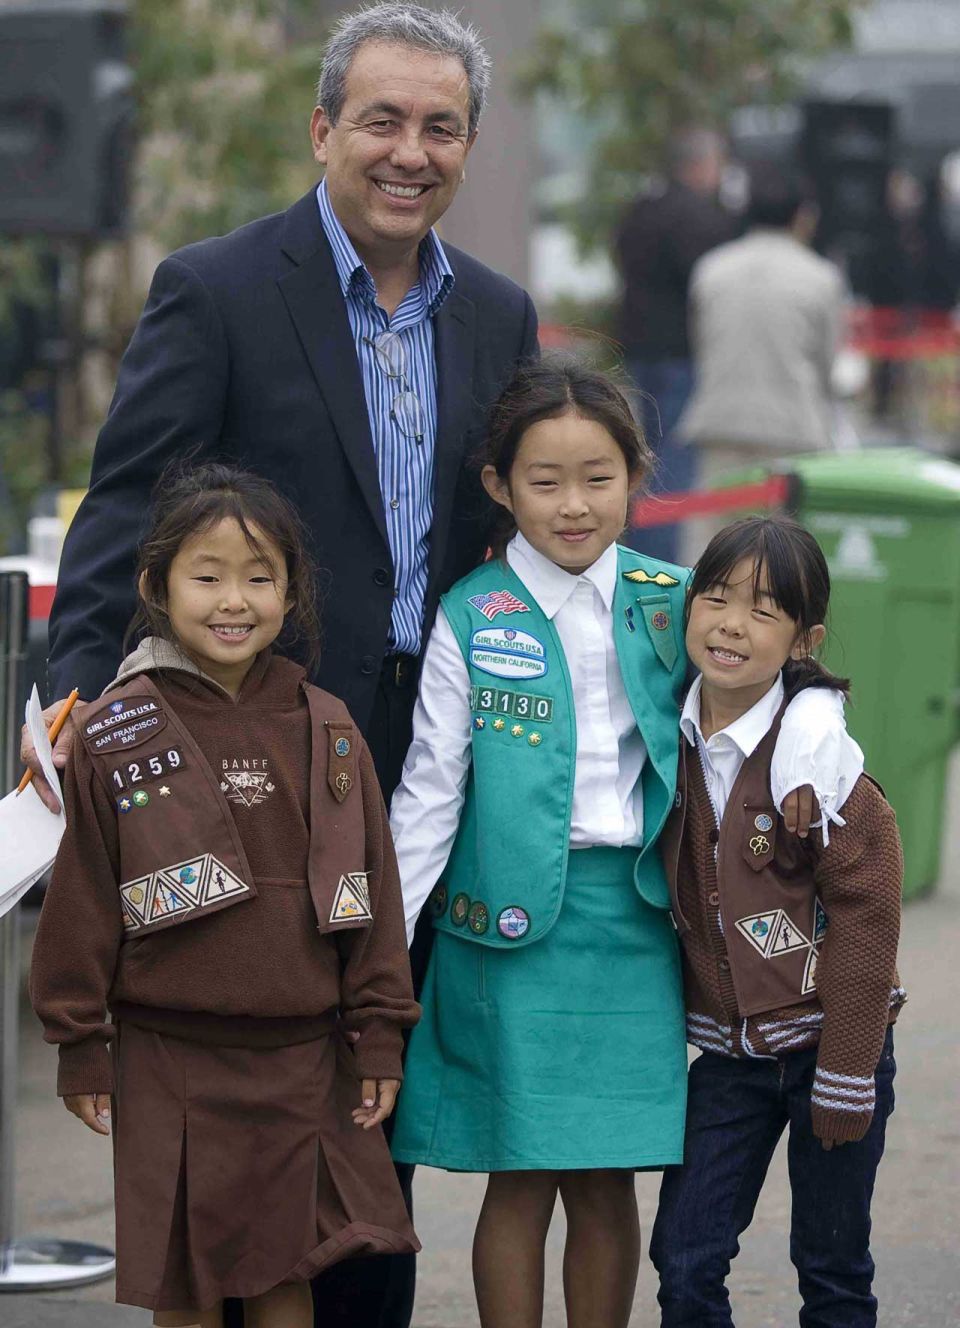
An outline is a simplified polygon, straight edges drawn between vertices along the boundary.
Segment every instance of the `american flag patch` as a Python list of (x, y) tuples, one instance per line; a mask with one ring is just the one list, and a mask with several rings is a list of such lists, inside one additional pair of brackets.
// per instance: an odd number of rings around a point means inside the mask
[(476, 608), (491, 622), (498, 613), (510, 614), (522, 612), (530, 612), (529, 607), (509, 592), (505, 590), (498, 590), (468, 598), (468, 602)]

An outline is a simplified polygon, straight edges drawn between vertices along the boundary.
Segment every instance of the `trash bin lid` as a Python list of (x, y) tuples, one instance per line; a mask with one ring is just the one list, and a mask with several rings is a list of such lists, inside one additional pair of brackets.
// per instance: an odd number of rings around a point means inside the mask
[(868, 507), (872, 510), (929, 511), (960, 509), (960, 465), (944, 458), (914, 448), (874, 448), (840, 453), (815, 453), (792, 457), (785, 461), (782, 469), (795, 473), (802, 481), (804, 505), (836, 500), (847, 506)]

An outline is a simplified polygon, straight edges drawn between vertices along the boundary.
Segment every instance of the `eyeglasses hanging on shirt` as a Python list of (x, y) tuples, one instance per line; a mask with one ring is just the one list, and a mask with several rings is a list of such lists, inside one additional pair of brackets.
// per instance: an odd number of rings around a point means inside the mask
[(425, 425), (425, 415), (421, 401), (409, 385), (407, 370), (407, 355), (404, 343), (399, 334), (385, 330), (375, 338), (363, 337), (365, 343), (373, 348), (378, 367), (398, 389), (391, 403), (391, 417), (404, 436), (413, 439), (420, 445), (424, 443)]

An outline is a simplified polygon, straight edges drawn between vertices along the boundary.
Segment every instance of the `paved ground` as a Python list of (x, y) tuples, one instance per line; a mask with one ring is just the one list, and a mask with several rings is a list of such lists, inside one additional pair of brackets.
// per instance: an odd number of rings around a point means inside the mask
[[(957, 1091), (960, 1021), (960, 761), (954, 773), (940, 890), (906, 909), (900, 969), (911, 996), (898, 1027), (897, 1109), (888, 1129), (888, 1146), (874, 1205), (874, 1252), (878, 1268), (877, 1285), (883, 1328), (954, 1328), (960, 1324), (960, 1278), (957, 1268), (960, 1127)], [(22, 1072), (18, 1126), (18, 1200), (20, 1232), (112, 1243), (110, 1144), (92, 1135), (65, 1113), (54, 1095), (54, 1053), (42, 1044), (35, 1020), (23, 1009), (21, 1054)], [(484, 1180), (423, 1171), (417, 1183), (417, 1227), (424, 1245), (415, 1321), (416, 1328), (477, 1328), (470, 1278), (470, 1239)], [(747, 1235), (731, 1286), (738, 1328), (782, 1328), (797, 1321), (795, 1282), (786, 1256), (789, 1206), (783, 1154), (777, 1156), (753, 1227)], [(0, 1296), (0, 1323), (5, 1328), (108, 1328), (149, 1324), (149, 1313), (114, 1306), (111, 1282), (66, 1293)], [(558, 1214), (551, 1239), (546, 1328), (563, 1328), (560, 1274), (563, 1228)], [(658, 1322), (651, 1267), (643, 1265), (631, 1326), (650, 1328)], [(644, 1176), (637, 1179), (644, 1229), (648, 1236), (656, 1201), (657, 1179)]]

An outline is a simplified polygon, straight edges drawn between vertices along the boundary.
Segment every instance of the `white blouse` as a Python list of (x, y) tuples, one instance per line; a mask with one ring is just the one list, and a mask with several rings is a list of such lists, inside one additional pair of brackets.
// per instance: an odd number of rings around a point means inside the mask
[[(519, 532), (506, 548), (507, 561), (558, 631), (570, 675), (578, 733), (570, 838), (571, 848), (643, 845), (643, 801), (640, 777), (647, 754), (624, 687), (615, 650), (612, 609), (617, 573), (617, 547), (611, 546), (580, 576), (569, 574), (537, 551)], [(408, 938), (425, 901), (445, 868), (458, 828), (469, 767), (472, 726), (469, 671), (442, 607), (425, 652), (411, 740), (401, 783), (392, 800), (390, 821), (398, 858)], [(823, 736), (841, 734), (850, 763), (863, 756), (845, 733), (840, 695), (818, 689), (802, 693), (785, 714), (770, 776), (777, 806), (788, 791), (809, 782), (820, 792), (825, 770), (812, 756), (824, 751)], [(834, 766), (826, 770), (828, 786), (835, 785)], [(793, 722), (801, 700), (803, 714)], [(783, 761), (781, 749), (790, 753), (789, 762)]]

